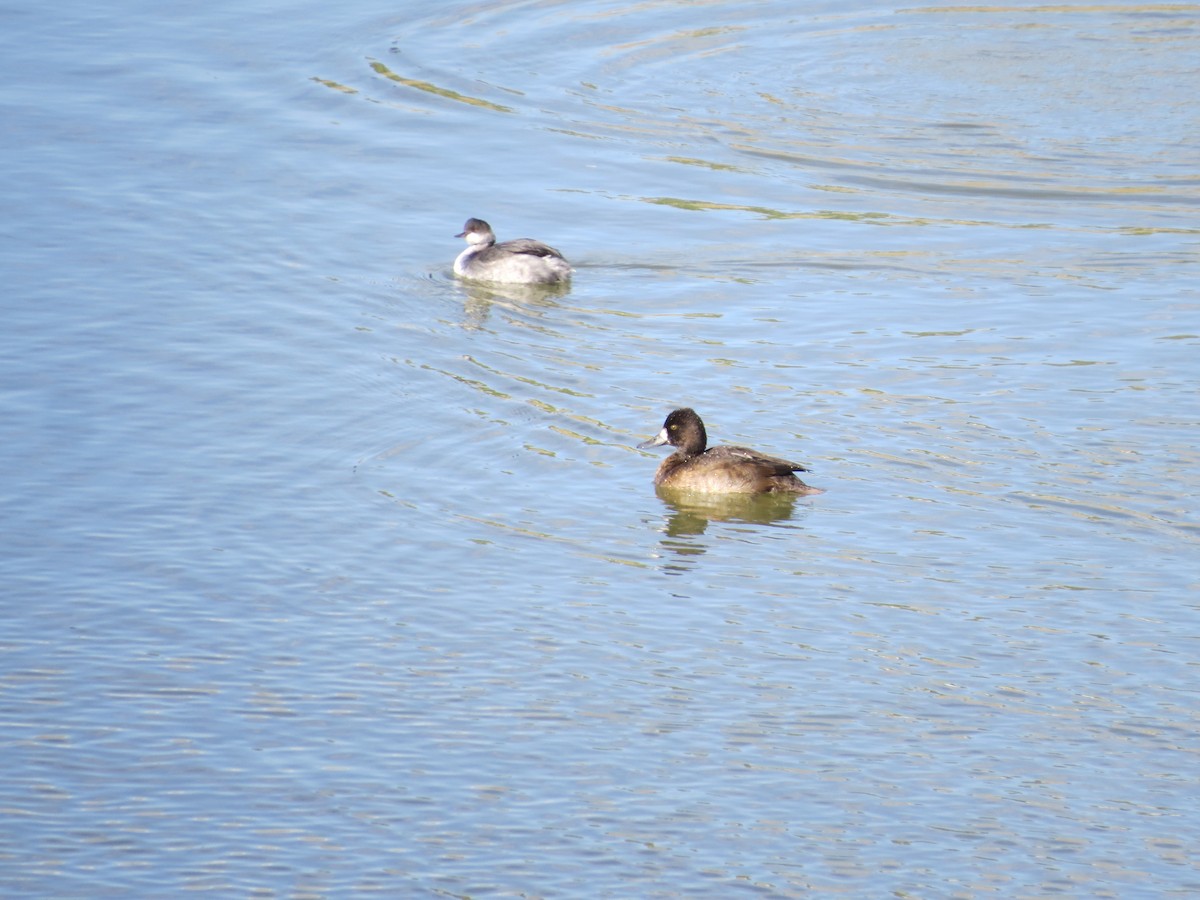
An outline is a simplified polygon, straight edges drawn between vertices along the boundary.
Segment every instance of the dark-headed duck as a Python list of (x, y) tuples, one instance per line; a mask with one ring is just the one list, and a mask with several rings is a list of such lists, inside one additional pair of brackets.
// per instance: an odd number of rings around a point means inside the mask
[(654, 483), (660, 487), (708, 493), (789, 493), (798, 495), (822, 493), (822, 489), (809, 486), (793, 473), (807, 471), (802, 465), (766, 455), (744, 447), (726, 445), (707, 448), (707, 436), (703, 422), (693, 409), (683, 408), (675, 410), (668, 415), (658, 436), (639, 445), (640, 450), (669, 443), (677, 450), (661, 463), (654, 477)]

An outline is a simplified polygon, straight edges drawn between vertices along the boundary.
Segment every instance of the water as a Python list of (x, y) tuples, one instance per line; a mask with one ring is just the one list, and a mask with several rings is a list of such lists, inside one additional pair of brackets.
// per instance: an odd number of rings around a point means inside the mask
[[(0, 886), (9, 897), (344, 896), (1185, 896), (1200, 890), (1197, 845), (1197, 402), (1200, 6), (1109, 4), (987, 7), (761, 3), (221, 4), (184, 12), (129, 1), (119, 9), (12, 7), (2, 15), (4, 351), (0, 354), (2, 578)], [(806, 461), (825, 494), (796, 501), (673, 503), (652, 491), (657, 456), (632, 449), (684, 403), (704, 415), (711, 437)], [(559, 246), (579, 270), (569, 292), (544, 296), (463, 286), (449, 274), (467, 216)]]

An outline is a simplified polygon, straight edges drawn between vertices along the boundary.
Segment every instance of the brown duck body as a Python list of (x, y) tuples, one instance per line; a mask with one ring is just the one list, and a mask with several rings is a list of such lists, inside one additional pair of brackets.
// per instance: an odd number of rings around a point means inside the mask
[(645, 448), (667, 444), (677, 447), (676, 452), (663, 461), (656, 472), (654, 483), (660, 487), (708, 493), (789, 493), (799, 495), (821, 493), (821, 489), (809, 486), (793, 473), (807, 470), (802, 465), (739, 446), (725, 445), (707, 448), (707, 437), (702, 420), (693, 410), (686, 408), (673, 411), (667, 418), (662, 429), (657, 437), (638, 446)]

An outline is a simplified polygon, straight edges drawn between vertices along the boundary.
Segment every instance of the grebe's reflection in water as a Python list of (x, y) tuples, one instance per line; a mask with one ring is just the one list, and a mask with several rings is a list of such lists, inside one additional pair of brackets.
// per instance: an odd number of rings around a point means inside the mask
[(526, 315), (539, 316), (545, 312), (558, 306), (558, 300), (570, 293), (570, 282), (550, 284), (490, 284), (468, 282), (461, 285), (466, 295), (464, 303), (465, 315), (463, 325), (467, 328), (480, 328), (488, 319), (493, 309), (501, 309)]

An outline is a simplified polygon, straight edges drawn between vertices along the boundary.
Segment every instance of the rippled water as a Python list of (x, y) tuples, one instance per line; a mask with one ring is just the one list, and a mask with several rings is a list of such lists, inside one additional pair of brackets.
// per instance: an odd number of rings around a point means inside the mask
[[(339, 896), (1187, 896), (1200, 890), (1197, 813), (1197, 407), (1200, 5), (804, 5), (770, 2), (246, 5), (12, 8), (1, 14), (4, 329), (0, 334), (4, 633), (0, 640), (0, 890), (11, 897)], [(653, 493), (656, 455), (632, 449), (684, 403), (701, 412), (712, 436), (809, 463), (815, 498), (686, 501)], [(545, 293), (462, 285), (449, 274), (467, 216), (559, 246), (578, 268), (568, 291)]]

